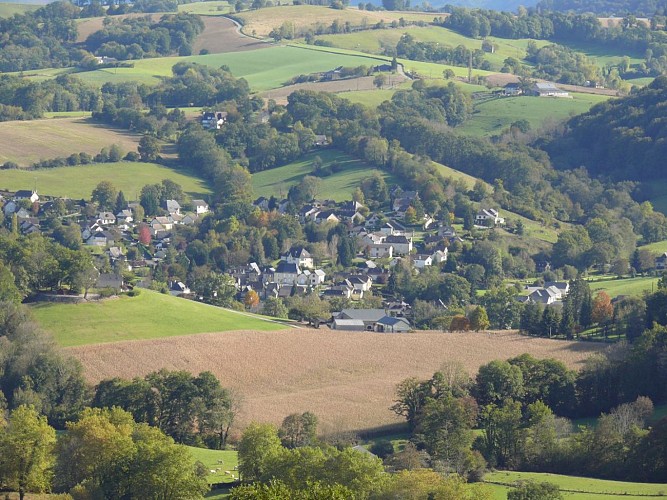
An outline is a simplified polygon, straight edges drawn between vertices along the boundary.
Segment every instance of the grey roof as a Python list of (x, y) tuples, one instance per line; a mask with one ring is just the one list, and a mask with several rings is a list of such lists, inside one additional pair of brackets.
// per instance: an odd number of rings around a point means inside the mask
[(339, 318), (344, 319), (355, 319), (365, 321), (377, 321), (386, 315), (385, 309), (344, 309), (339, 313)]
[(401, 236), (394, 235), (386, 236), (385, 243), (390, 243), (407, 244), (410, 242), (409, 241), (406, 236), (401, 235)]
[(299, 274), (300, 271), (296, 263), (289, 263), (284, 261), (280, 261), (274, 273), (284, 273)]
[(409, 328), (410, 324), (405, 318), (399, 317), (384, 316), (380, 319), (377, 322), (384, 325), (393, 326), (400, 323), (403, 323), (406, 324)]

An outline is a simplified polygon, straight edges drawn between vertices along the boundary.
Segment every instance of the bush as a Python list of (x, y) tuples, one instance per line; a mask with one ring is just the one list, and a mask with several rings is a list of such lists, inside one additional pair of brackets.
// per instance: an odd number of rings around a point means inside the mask
[(389, 441), (385, 440), (381, 440), (374, 443), (370, 446), (369, 451), (377, 456), (382, 459), (386, 458), (394, 453), (394, 448), (393, 444)]
[(140, 155), (136, 152), (132, 151), (130, 152), (129, 152), (125, 155), (124, 159), (128, 161), (139, 161), (140, 157)]
[(136, 288), (127, 292), (127, 296), (131, 297), (135, 297), (140, 295), (141, 291), (140, 289), (136, 289)]
[(116, 290), (112, 288), (103, 288), (98, 290), (99, 297), (102, 298), (107, 298), (116, 295)]

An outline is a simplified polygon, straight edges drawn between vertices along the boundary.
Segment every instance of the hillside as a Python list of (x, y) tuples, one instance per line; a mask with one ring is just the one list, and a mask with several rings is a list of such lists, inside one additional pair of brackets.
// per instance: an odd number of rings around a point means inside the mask
[(277, 330), (286, 329), (284, 325), (248, 314), (232, 311), (147, 290), (141, 290), (141, 295), (134, 297), (122, 296), (118, 298), (79, 304), (64, 304), (40, 303), (30, 306), (36, 319), (41, 326), (52, 333), (56, 341), (63, 346), (70, 346), (188, 335), (206, 332), (220, 332), (243, 329), (252, 330)]
[(554, 357), (575, 368), (580, 368), (588, 355), (605, 347), (601, 344), (569, 342), (519, 336), (512, 332), (490, 333), (453, 333), (421, 332), (399, 335), (321, 330), (292, 329), (279, 332), (230, 332), (164, 339), (147, 340), (77, 347), (67, 350), (83, 363), (86, 377), (92, 382), (115, 376), (129, 377), (140, 376), (161, 368), (188, 370), (194, 374), (208, 369), (218, 376), (223, 386), (238, 389), (245, 397), (242, 422), (256, 420), (280, 423), (285, 415), (295, 412), (312, 411), (319, 417), (321, 433), (344, 430), (368, 428), (399, 421), (388, 409), (392, 403), (395, 384), (409, 376), (429, 377), (446, 361), (459, 360), (472, 375), (480, 365), (494, 359), (503, 359), (528, 352), (539, 358)]
[(592, 108), (588, 113), (575, 117), (568, 122), (568, 129), (563, 137), (557, 138), (546, 145), (545, 149), (550, 153), (555, 165), (561, 168), (575, 168), (582, 165), (586, 167), (591, 174), (608, 176), (618, 180), (652, 180), (665, 178), (664, 160), (667, 156), (667, 122), (665, 118), (665, 107), (667, 103), (667, 77), (660, 77), (647, 87), (628, 97), (604, 102)]
[(629, 14), (637, 16), (651, 16), (658, 12), (664, 11), (667, 7), (667, 3), (663, 0), (596, 0), (592, 1), (576, 0), (542, 0), (537, 3), (538, 7), (545, 10), (551, 10), (565, 12), (572, 11), (578, 13), (586, 13), (590, 12), (595, 14), (607, 16), (623, 16)]

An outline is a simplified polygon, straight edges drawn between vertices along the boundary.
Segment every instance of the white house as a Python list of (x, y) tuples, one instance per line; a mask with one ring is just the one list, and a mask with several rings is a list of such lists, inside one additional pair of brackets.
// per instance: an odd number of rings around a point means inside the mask
[(209, 206), (204, 200), (198, 199), (196, 199), (191, 201), (197, 215), (207, 214), (210, 210)]
[(207, 112), (203, 112), (201, 117), (200, 122), (203, 128), (208, 130), (215, 129), (220, 129), (226, 121), (228, 114), (227, 112)]
[(418, 269), (422, 269), (433, 264), (433, 259), (431, 255), (422, 254), (418, 254), (414, 256), (413, 263), (414, 267)]
[(541, 97), (562, 97), (566, 98), (570, 97), (569, 93), (557, 87), (554, 83), (550, 82), (545, 82), (543, 83), (539, 82), (534, 84), (531, 90), (532, 94)]
[(485, 227), (491, 227), (499, 225), (503, 225), (505, 222), (504, 218), (500, 217), (498, 210), (491, 208), (483, 208), (478, 211), (475, 217), (475, 225)]
[(408, 237), (403, 235), (391, 235), (386, 238), (384, 242), (393, 246), (394, 254), (405, 255), (409, 254), (412, 250), (413, 246), (412, 237)]
[(294, 263), (288, 263), (284, 261), (280, 261), (273, 274), (274, 278), (273, 277), (274, 282), (278, 283), (282, 285), (291, 285), (295, 283), (298, 276), (302, 273), (298, 265)]
[(369, 254), (370, 258), (392, 258), (394, 249), (391, 244), (383, 243), (377, 243), (369, 245)]
[(111, 225), (116, 223), (116, 216), (111, 212), (100, 212), (98, 215), (98, 222), (102, 225)]
[(305, 248), (301, 247), (292, 247), (289, 251), (280, 256), (285, 262), (296, 264), (300, 267), (304, 267), (312, 269), (314, 266), (314, 260), (312, 256)]
[(18, 190), (14, 196), (14, 200), (19, 200), (28, 199), (32, 203), (39, 201), (39, 196), (35, 190)]
[(181, 207), (178, 201), (176, 200), (165, 200), (165, 207), (167, 211), (170, 215), (177, 214), (181, 215), (180, 214)]

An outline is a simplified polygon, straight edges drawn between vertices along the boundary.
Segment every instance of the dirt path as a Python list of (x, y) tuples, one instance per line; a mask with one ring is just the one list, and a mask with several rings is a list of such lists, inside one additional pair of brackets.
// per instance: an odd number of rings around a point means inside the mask
[(528, 352), (539, 358), (553, 357), (561, 360), (571, 367), (580, 368), (588, 356), (603, 349), (603, 344), (579, 343), (524, 337), (509, 332), (495, 333), (455, 333), (419, 332), (408, 334), (386, 334), (304, 329), (293, 329), (273, 332), (243, 331), (203, 334), (144, 341), (132, 341), (68, 348), (67, 350), (82, 362), (87, 380), (92, 383), (115, 376), (127, 378), (144, 375), (161, 368), (189, 371), (193, 373), (210, 370), (220, 379), (223, 385), (237, 389), (246, 397), (242, 423), (258, 420), (279, 423), (287, 415), (294, 412), (313, 411), (320, 418), (323, 432), (334, 429), (361, 429), (396, 422), (398, 418), (388, 410), (392, 402), (395, 385), (409, 376), (428, 377), (447, 360), (458, 360), (472, 374), (483, 364), (494, 359), (504, 359)]

